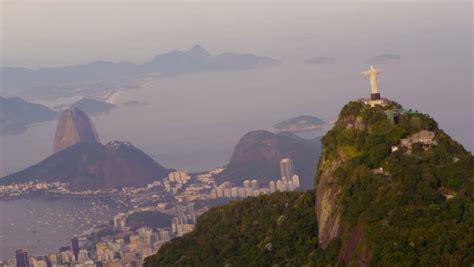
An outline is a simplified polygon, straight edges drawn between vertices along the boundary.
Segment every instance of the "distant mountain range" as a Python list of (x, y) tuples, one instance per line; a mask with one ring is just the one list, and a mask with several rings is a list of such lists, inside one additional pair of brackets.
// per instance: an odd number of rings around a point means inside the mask
[(258, 56), (251, 54), (225, 53), (215, 56), (210, 55), (205, 49), (198, 45), (196, 45), (188, 51), (180, 51), (176, 50), (156, 56), (149, 61), (143, 64), (136, 64), (125, 62), (116, 63), (103, 61), (98, 61), (86, 64), (61, 67), (33, 69), (21, 68), (0, 68), (0, 74), (3, 78), (2, 83), (2, 88), (5, 92), (14, 93), (32, 89), (39, 90), (48, 89), (51, 87), (59, 87), (66, 84), (97, 81), (124, 79), (136, 77), (140, 77), (150, 74), (160, 74), (164, 75), (179, 74), (201, 71), (214, 70), (238, 70), (273, 66), (281, 63), (277, 60), (267, 57)]
[(57, 119), (58, 113), (42, 105), (29, 102), (17, 97), (8, 98), (0, 97), (0, 134), (11, 134), (20, 132), (25, 129), (25, 126), (34, 123), (48, 121)]
[(223, 172), (218, 175), (216, 179), (218, 183), (229, 181), (240, 185), (245, 179), (256, 179), (262, 183), (267, 183), (271, 180), (276, 180), (281, 178), (279, 164), (280, 160), (284, 158), (291, 158), (294, 162), (295, 171), (300, 177), (302, 187), (307, 189), (312, 187), (314, 183), (314, 175), (316, 168), (316, 164), (321, 150), (321, 146), (319, 138), (309, 140), (301, 138), (291, 133), (281, 133), (277, 134), (266, 131), (261, 130), (250, 132), (244, 135), (235, 147), (231, 160)]
[(147, 63), (139, 66), (142, 72), (146, 73), (177, 74), (200, 71), (215, 70), (234, 70), (247, 69), (273, 66), (281, 63), (273, 58), (258, 56), (251, 54), (225, 53), (215, 56), (210, 55), (205, 49), (198, 45), (195, 45), (190, 51), (172, 51), (155, 57)]

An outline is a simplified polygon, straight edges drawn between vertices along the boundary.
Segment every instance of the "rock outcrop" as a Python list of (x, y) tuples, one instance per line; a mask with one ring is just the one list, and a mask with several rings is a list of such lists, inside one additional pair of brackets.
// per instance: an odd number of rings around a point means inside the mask
[(342, 226), (340, 223), (340, 215), (337, 201), (337, 197), (340, 191), (340, 187), (335, 183), (334, 172), (339, 166), (339, 162), (333, 162), (328, 168), (322, 172), (317, 181), (316, 192), (317, 199), (315, 207), (318, 221), (319, 244), (321, 248), (325, 249), (332, 240), (342, 234)]
[(348, 266), (352, 264), (352, 266), (365, 266), (369, 264), (371, 255), (369, 254), (370, 252), (366, 245), (360, 246), (363, 240), (363, 236), (364, 232), (362, 226), (357, 226), (351, 233), (345, 241), (342, 246), (339, 252), (337, 257), (338, 261), (344, 263), (345, 266)]
[(78, 143), (68, 147), (50, 156), (41, 162), (22, 171), (12, 174), (0, 179), (1, 184), (5, 184), (15, 182), (26, 182), (36, 180), (51, 182), (57, 181), (69, 183), (72, 190), (84, 190), (106, 188), (139, 187), (147, 184), (164, 177), (168, 174), (168, 170), (156, 162), (142, 151), (127, 142), (112, 141), (104, 145), (96, 142), (88, 143)]
[(76, 107), (63, 111), (59, 120), (54, 139), (53, 148), (54, 153), (58, 152), (72, 145), (79, 143), (100, 143), (99, 138), (95, 127), (93, 123), (85, 113)]
[[(328, 148), (323, 148), (322, 156), (320, 159), (318, 170), (318, 176), (316, 182), (316, 193), (317, 199), (315, 207), (318, 221), (319, 244), (321, 248), (325, 249), (333, 239), (340, 236), (343, 232), (343, 227), (340, 221), (340, 214), (337, 201), (340, 191), (340, 187), (333, 173), (341, 166), (341, 164), (350, 158), (342, 149), (338, 148), (335, 154), (331, 154), (327, 153)], [(360, 131), (364, 131), (366, 127), (361, 116), (353, 115), (341, 116), (335, 125), (342, 130), (347, 130), (354, 129)], [(334, 155), (338, 158), (333, 158)]]
[(239, 185), (246, 179), (258, 179), (260, 183), (265, 184), (272, 180), (276, 180), (280, 178), (279, 167), (280, 160), (284, 158), (292, 158), (295, 168), (295, 173), (300, 175), (301, 187), (307, 189), (313, 187), (313, 179), (317, 161), (320, 150), (320, 144), (319, 139), (309, 140), (301, 138), (291, 133), (281, 133), (277, 134), (262, 130), (250, 132), (244, 135), (235, 147), (233, 154), (229, 163), (225, 170), (217, 176), (217, 182), (229, 181)]

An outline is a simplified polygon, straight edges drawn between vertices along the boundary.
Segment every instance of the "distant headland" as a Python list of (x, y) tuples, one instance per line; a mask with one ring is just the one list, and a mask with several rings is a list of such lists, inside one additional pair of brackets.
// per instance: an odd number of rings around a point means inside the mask
[(306, 115), (302, 115), (300, 116), (294, 117), (278, 123), (272, 127), (271, 131), (276, 133), (283, 132), (297, 132), (308, 131), (318, 129), (322, 127), (326, 123), (321, 119), (317, 117)]

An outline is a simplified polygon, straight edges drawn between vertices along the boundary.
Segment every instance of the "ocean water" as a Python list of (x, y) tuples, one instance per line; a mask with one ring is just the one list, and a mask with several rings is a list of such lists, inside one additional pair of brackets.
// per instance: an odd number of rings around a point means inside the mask
[(52, 252), (57, 252), (61, 246), (70, 245), (70, 238), (96, 225), (107, 223), (117, 213), (121, 210), (117, 205), (109, 201), (103, 200), (79, 199), (67, 199), (55, 200), (37, 197), (35, 198), (28, 198), (10, 201), (0, 201), (0, 259), (7, 259), (15, 257), (15, 250), (21, 248), (27, 249), (30, 255), (40, 255)]

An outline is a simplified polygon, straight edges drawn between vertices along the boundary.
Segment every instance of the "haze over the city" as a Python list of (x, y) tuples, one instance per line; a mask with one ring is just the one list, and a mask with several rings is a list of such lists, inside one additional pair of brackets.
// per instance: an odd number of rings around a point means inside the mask
[[(334, 1), (246, 0), (204, 1), (96, 0), (0, 0), (0, 107), (0, 157), (0, 253), (0, 260), (16, 258), (16, 267), (20, 256), (56, 255), (59, 248), (69, 244), (71, 253), (79, 249), (79, 240), (71, 237), (80, 237), (86, 257), (67, 260), (84, 263), (91, 254), (99, 261), (118, 261), (102, 250), (104, 238), (111, 244), (120, 239), (121, 252), (129, 253), (124, 237), (116, 238), (115, 234), (141, 236), (133, 242), (143, 251), (131, 255), (135, 264), (150, 256), (172, 238), (192, 231), (197, 217), (212, 207), (226, 202), (267, 194), (274, 197), (276, 191), (318, 190), (314, 180), (321, 151), (327, 151), (320, 162), (333, 162), (336, 167), (344, 162), (346, 155), (357, 157), (366, 179), (360, 183), (381, 182), (364, 187), (393, 198), (389, 205), (366, 210), (378, 212), (392, 205), (412, 211), (411, 195), (399, 202), (398, 198), (409, 187), (430, 207), (464, 194), (470, 157), (474, 148), (473, 57), (473, 1), (375, 1), (338, 0)], [(344, 127), (332, 133), (334, 155), (320, 139), (334, 125), (343, 106), (349, 103), (374, 117), (357, 126), (360, 114), (351, 114), (354, 124), (340, 118)], [(153, 231), (138, 227), (129, 233), (127, 217), (144, 210), (156, 212), (153, 219), (165, 219)], [(372, 131), (377, 120), (393, 132), (393, 139)], [(356, 145), (335, 143), (355, 133), (350, 128), (360, 130)], [(397, 156), (408, 170), (424, 170), (419, 177), (398, 170)], [(363, 78), (361, 71), (377, 71), (378, 92), (374, 93), (375, 76)], [(308, 212), (296, 214), (313, 214), (315, 200), (306, 192)], [(353, 198), (343, 202), (366, 207), (354, 200), (364, 199), (354, 190)], [(454, 140), (462, 144), (469, 153), (439, 131), (434, 122)], [(96, 232), (114, 233), (91, 241)], [(348, 184), (353, 165), (344, 169)], [(447, 175), (457, 167), (456, 178)], [(334, 159), (341, 150), (341, 162)], [(380, 188), (394, 191), (386, 195)], [(461, 220), (447, 220), (454, 225)], [(292, 212), (292, 204), (284, 212)]]
[[(448, 2), (419, 1), (415, 3), (406, 1), (362, 2), (357, 1), (313, 2), (261, 1), (226, 1), (222, 2), (202, 1), (138, 1), (131, 5), (125, 1), (4, 1), (2, 11), (2, 66), (34, 68), (83, 64), (99, 60), (123, 62), (143, 63), (155, 56), (173, 50), (187, 50), (198, 43), (214, 55), (229, 51), (267, 56), (282, 61), (281, 65), (262, 72), (217, 72), (209, 77), (182, 76), (172, 80), (166, 87), (188, 104), (165, 115), (174, 121), (189, 114), (188, 108), (203, 121), (224, 121), (236, 125), (244, 113), (248, 121), (259, 120), (256, 124), (246, 124), (220, 145), (227, 153), (245, 129), (264, 128), (286, 117), (308, 112), (330, 121), (335, 118), (341, 106), (349, 100), (364, 96), (369, 92), (368, 81), (358, 74), (370, 65), (369, 60), (378, 55), (395, 55), (401, 57), (400, 61), (378, 64), (384, 71), (379, 78), (382, 95), (402, 103), (407, 107), (430, 113), (447, 132), (469, 149), (473, 148), (472, 65), (472, 5), (470, 1)], [(105, 140), (121, 138), (137, 142), (142, 149), (151, 149), (138, 136), (153, 136), (153, 145), (166, 136), (149, 128), (150, 124), (137, 125), (133, 133), (127, 134), (131, 127), (123, 126), (134, 121), (131, 113), (123, 112), (118, 120), (107, 119), (97, 127), (114, 133)], [(206, 98), (206, 92), (184, 91), (201, 86), (219, 94), (205, 111), (192, 101), (197, 97)], [(252, 104), (245, 110), (233, 112), (232, 104), (225, 111), (226, 92), (240, 92), (231, 102), (244, 107), (249, 100)], [(334, 58), (333, 64), (303, 65), (304, 61), (315, 57)], [(158, 89), (148, 93), (146, 98), (164, 100)], [(28, 163), (36, 162), (47, 154), (44, 148), (38, 148), (42, 156), (33, 157)], [(167, 145), (178, 147), (182, 142), (175, 143), (166, 141)], [(180, 132), (186, 129), (177, 127), (173, 132)], [(129, 94), (140, 98), (141, 92)], [(183, 133), (182, 138), (197, 140), (188, 136)], [(9, 170), (26, 167), (26, 163)], [(222, 136), (216, 128), (210, 131)], [(230, 155), (224, 157), (219, 163), (225, 162)], [(150, 153), (161, 154), (159, 150)]]

